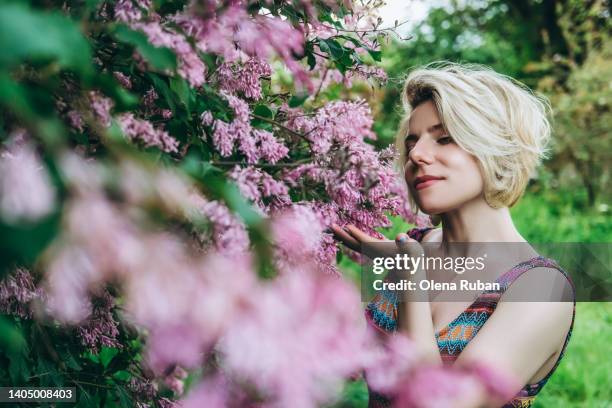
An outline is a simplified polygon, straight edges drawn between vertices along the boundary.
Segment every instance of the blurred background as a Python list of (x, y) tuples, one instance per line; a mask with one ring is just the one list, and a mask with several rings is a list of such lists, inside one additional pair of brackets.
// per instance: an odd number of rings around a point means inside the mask
[[(612, 77), (611, 4), (607, 1), (560, 1), (550, 0), (486, 1), (421, 1), (389, 0), (380, 10), (383, 27), (396, 27), (397, 35), (383, 45), (383, 67), (389, 75), (389, 83), (378, 90), (364, 89), (375, 112), (375, 127), (380, 148), (392, 142), (402, 113), (400, 95), (403, 79), (411, 68), (439, 60), (485, 64), (526, 84), (549, 98), (553, 108), (553, 141), (549, 156), (519, 202), (512, 210), (514, 222), (523, 236), (531, 242), (612, 242), (610, 192)], [(536, 400), (536, 407), (571, 406), (612, 407), (611, 368), (607, 363), (612, 352), (612, 305), (608, 303), (578, 303), (574, 330), (564, 360)], [(368, 396), (363, 384), (356, 383), (346, 390), (354, 406), (364, 406)], [(411, 226), (396, 218), (392, 230), (380, 230), (390, 239)], [(340, 264), (349, 275), (358, 276), (358, 266), (344, 258)]]

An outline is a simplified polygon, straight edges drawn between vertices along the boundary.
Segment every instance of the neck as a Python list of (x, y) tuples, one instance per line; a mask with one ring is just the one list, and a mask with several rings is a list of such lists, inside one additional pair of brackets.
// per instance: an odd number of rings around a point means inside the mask
[(489, 206), (483, 198), (478, 198), (466, 203), (459, 208), (448, 212), (441, 215), (442, 221), (442, 242), (448, 243), (455, 242), (525, 242), (525, 240), (516, 229), (511, 218), (509, 209), (506, 207), (496, 209)]

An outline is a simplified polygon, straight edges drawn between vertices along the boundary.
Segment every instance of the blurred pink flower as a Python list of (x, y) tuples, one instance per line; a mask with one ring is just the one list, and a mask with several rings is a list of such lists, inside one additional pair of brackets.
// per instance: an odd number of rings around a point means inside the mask
[(0, 216), (6, 221), (13, 223), (21, 221), (35, 221), (51, 213), (55, 207), (56, 192), (45, 167), (32, 147), (21, 137), (13, 133), (12, 146), (7, 150), (0, 152)]
[(88, 95), (90, 105), (94, 115), (94, 118), (104, 127), (109, 127), (111, 123), (111, 109), (113, 108), (114, 104), (113, 100), (105, 96), (101, 92), (95, 91), (90, 91)]
[(240, 380), (254, 384), (261, 393), (268, 396), (266, 406), (312, 407), (329, 401), (339, 391), (343, 380), (363, 366), (368, 353), (364, 348), (366, 336), (362, 324), (359, 296), (351, 285), (338, 279), (316, 273), (302, 272), (288, 273), (264, 286), (254, 295), (252, 308), (239, 315), (221, 340), (219, 347), (224, 365), (230, 374)]

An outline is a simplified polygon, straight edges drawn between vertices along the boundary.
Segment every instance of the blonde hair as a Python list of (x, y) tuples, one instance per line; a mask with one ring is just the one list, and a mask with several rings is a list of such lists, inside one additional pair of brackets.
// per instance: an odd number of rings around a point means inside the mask
[(444, 127), (459, 146), (477, 158), (484, 176), (485, 199), (490, 206), (497, 208), (515, 204), (524, 192), (529, 179), (546, 153), (551, 131), (551, 127), (548, 119), (551, 109), (547, 99), (534, 93), (525, 85), (507, 76), (498, 73), (487, 67), (474, 64), (460, 64), (445, 62), (435, 62), (413, 71), (408, 75), (403, 89), (402, 100), (406, 114), (399, 129), (397, 140), (401, 163), (405, 164), (404, 138), (408, 131), (408, 120), (413, 109), (423, 102), (432, 101), (435, 105)]

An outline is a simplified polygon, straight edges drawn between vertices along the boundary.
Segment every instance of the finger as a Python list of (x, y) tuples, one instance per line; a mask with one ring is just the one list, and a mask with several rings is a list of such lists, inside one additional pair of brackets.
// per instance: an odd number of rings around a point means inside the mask
[(331, 228), (336, 238), (342, 242), (346, 246), (353, 250), (358, 250), (360, 246), (360, 243), (347, 232), (342, 229), (341, 227), (336, 224), (332, 224)]
[(345, 228), (346, 228), (349, 233), (359, 241), (362, 242), (368, 242), (374, 240), (374, 238), (370, 236), (355, 226), (351, 224), (347, 224)]
[(396, 237), (395, 242), (398, 249), (401, 253), (407, 253), (414, 254), (422, 252), (420, 245), (417, 241), (411, 238), (405, 233), (399, 233)]

